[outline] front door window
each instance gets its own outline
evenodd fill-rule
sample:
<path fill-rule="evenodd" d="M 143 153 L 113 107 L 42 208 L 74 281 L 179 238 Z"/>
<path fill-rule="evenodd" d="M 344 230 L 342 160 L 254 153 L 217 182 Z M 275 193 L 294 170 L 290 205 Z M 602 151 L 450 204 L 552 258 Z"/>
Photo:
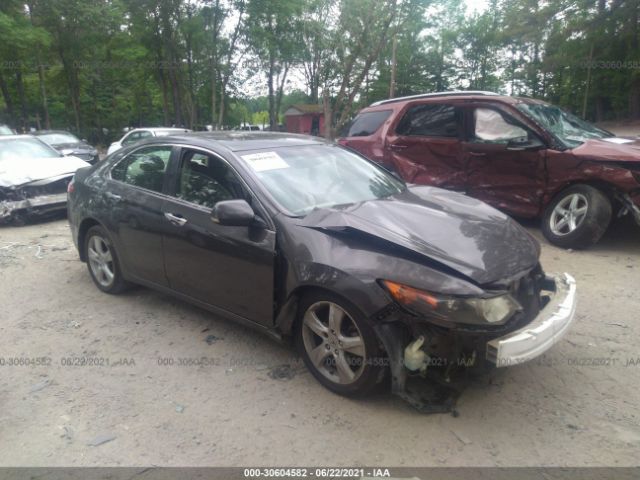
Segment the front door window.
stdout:
<path fill-rule="evenodd" d="M 501 113 L 496 110 L 485 108 L 478 108 L 474 110 L 474 129 L 472 141 L 476 143 L 490 143 L 505 144 L 516 141 L 526 142 L 528 136 L 527 131 L 522 128 L 507 121 Z"/>

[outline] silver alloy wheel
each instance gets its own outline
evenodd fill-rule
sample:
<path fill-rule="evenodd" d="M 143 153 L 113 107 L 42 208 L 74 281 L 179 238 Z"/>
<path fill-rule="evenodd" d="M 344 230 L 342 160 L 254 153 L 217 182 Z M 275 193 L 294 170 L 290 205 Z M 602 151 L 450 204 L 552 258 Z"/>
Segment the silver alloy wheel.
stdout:
<path fill-rule="evenodd" d="M 321 374 L 332 382 L 344 385 L 352 384 L 360 377 L 365 367 L 366 353 L 364 340 L 356 324 L 346 311 L 336 304 L 328 301 L 321 301 L 310 306 L 305 313 L 303 320 L 302 332 L 304 347 L 312 363 Z"/>
<path fill-rule="evenodd" d="M 104 238 L 94 234 L 88 241 L 88 246 L 87 253 L 90 267 L 94 277 L 100 285 L 106 288 L 110 287 L 114 280 L 115 275 L 113 257 L 110 249 Z"/>
<path fill-rule="evenodd" d="M 563 236 L 573 232 L 578 228 L 585 219 L 588 209 L 588 199 L 582 194 L 578 193 L 574 193 L 562 199 L 555 207 L 550 217 L 550 228 L 553 233 L 558 236 Z"/>

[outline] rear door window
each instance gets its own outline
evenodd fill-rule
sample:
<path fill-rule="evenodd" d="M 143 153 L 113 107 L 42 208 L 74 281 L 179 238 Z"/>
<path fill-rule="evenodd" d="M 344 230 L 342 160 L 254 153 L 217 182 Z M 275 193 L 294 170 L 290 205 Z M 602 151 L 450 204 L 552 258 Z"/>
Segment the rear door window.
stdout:
<path fill-rule="evenodd" d="M 390 115 L 392 111 L 390 110 L 379 111 L 365 112 L 358 114 L 350 124 L 349 123 L 343 132 L 343 137 L 359 137 L 373 135 Z"/>
<path fill-rule="evenodd" d="M 165 174 L 171 153 L 172 146 L 151 146 L 136 150 L 130 154 L 114 166 L 111 171 L 111 178 L 131 185 L 162 193 Z"/>
<path fill-rule="evenodd" d="M 431 104 L 427 104 L 415 105 L 409 108 L 401 120 L 396 128 L 396 133 L 400 135 L 413 136 L 446 137 L 458 137 L 459 133 L 459 123 L 460 116 L 458 111 L 453 105 Z"/>

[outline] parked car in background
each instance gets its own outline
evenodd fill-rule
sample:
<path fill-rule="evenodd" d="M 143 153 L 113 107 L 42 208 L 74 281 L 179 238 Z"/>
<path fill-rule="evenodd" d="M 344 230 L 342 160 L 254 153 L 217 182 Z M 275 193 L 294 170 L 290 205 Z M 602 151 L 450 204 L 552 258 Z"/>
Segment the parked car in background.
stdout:
<path fill-rule="evenodd" d="M 139 128 L 131 130 L 124 135 L 121 139 L 111 144 L 108 149 L 107 154 L 110 154 L 124 147 L 132 145 L 142 140 L 154 137 L 155 136 L 165 136 L 175 134 L 190 132 L 192 130 L 181 128 L 159 127 L 161 128 Z"/>
<path fill-rule="evenodd" d="M 95 166 L 78 171 L 69 189 L 69 220 L 74 241 L 96 287 L 107 293 L 119 293 L 131 282 L 158 289 L 297 345 L 308 368 L 318 381 L 333 391 L 345 395 L 365 394 L 384 381 L 390 367 L 394 392 L 421 408 L 421 401 L 404 387 L 411 379 L 436 378 L 441 386 L 470 370 L 482 370 L 488 365 L 503 367 L 529 360 L 549 349 L 567 330 L 575 311 L 575 281 L 568 275 L 546 276 L 539 262 L 540 247 L 534 238 L 512 219 L 480 201 L 439 188 L 406 184 L 361 155 L 315 137 L 274 133 L 217 133 L 178 135 L 152 139 L 122 150 Z"/>
<path fill-rule="evenodd" d="M 4 124 L 0 124 L 0 135 L 13 135 L 15 134 L 11 128 Z"/>
<path fill-rule="evenodd" d="M 34 137 L 27 135 L 0 136 L 0 223 L 12 221 L 19 224 L 29 217 L 66 209 L 67 187 L 77 169 L 89 166 L 87 162 L 72 156 L 64 156 L 49 145 Z"/>
<path fill-rule="evenodd" d="M 261 131 L 261 127 L 257 125 L 250 125 L 246 124 L 238 127 L 237 130 L 242 131 Z"/>
<path fill-rule="evenodd" d="M 408 182 L 437 186 L 466 193 L 517 217 L 542 217 L 542 232 L 551 243 L 566 248 L 583 248 L 596 243 L 606 231 L 612 217 L 629 213 L 640 223 L 640 140 L 617 137 L 545 102 L 526 98 L 504 96 L 489 92 L 447 92 L 392 99 L 374 103 L 360 112 L 346 129 L 339 143 L 358 151 L 396 173 Z"/>
<path fill-rule="evenodd" d="M 89 144 L 84 140 L 80 140 L 74 135 L 66 131 L 54 130 L 40 130 L 32 134 L 57 150 L 64 155 L 77 157 L 91 164 L 96 163 L 99 159 L 99 155 L 97 149 Z"/>

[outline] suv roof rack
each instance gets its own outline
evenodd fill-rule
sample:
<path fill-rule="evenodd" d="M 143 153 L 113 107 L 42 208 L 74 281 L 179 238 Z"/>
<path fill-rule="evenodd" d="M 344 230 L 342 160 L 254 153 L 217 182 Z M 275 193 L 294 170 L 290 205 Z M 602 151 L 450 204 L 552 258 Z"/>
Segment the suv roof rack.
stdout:
<path fill-rule="evenodd" d="M 479 95 L 496 96 L 501 95 L 495 92 L 485 91 L 450 91 L 448 92 L 437 92 L 422 94 L 400 97 L 375 102 L 370 105 L 371 107 L 376 106 L 397 102 L 408 100 L 425 98 L 429 98 L 443 96 L 452 96 L 475 95 Z"/>

